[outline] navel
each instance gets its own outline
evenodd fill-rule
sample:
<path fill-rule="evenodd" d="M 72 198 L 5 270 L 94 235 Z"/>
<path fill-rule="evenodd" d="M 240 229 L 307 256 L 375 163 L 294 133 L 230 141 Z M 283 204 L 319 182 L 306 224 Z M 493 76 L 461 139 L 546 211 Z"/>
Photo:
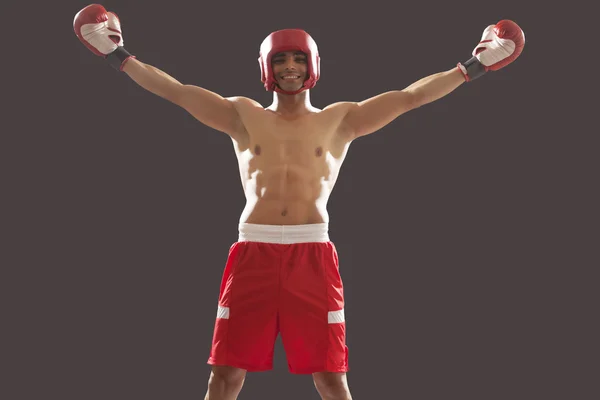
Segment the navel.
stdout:
<path fill-rule="evenodd" d="M 322 147 L 317 147 L 315 151 L 315 153 L 317 157 L 321 157 L 323 152 L 323 151 Z"/>
<path fill-rule="evenodd" d="M 281 215 L 285 217 L 287 214 L 287 209 L 283 209 L 283 212 L 282 210 Z"/>
<path fill-rule="evenodd" d="M 261 153 L 261 149 L 260 145 L 256 145 L 254 149 L 254 153 L 257 155 L 260 155 Z"/>

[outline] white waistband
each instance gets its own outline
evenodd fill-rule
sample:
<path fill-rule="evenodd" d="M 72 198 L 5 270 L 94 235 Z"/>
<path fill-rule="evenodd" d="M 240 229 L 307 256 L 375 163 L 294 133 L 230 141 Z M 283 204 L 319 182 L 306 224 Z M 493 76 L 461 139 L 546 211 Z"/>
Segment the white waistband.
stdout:
<path fill-rule="evenodd" d="M 328 223 L 311 224 L 301 225 L 268 225 L 241 223 L 239 226 L 239 236 L 238 241 L 264 242 L 268 243 L 287 244 L 313 242 L 329 242 L 328 229 Z"/>

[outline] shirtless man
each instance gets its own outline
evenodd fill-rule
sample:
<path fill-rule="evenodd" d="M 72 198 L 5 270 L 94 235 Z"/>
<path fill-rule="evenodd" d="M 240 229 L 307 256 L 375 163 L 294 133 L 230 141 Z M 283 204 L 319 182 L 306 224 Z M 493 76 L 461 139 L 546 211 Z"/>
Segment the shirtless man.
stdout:
<path fill-rule="evenodd" d="M 255 101 L 242 97 L 226 98 L 200 87 L 182 84 L 159 69 L 139 61 L 124 49 L 119 19 L 99 5 L 90 5 L 75 16 L 74 28 L 78 37 L 89 49 L 129 76 L 143 88 L 185 109 L 202 123 L 231 136 L 239 164 L 241 179 L 247 203 L 240 219 L 238 241 L 231 246 L 221 285 L 212 347 L 208 362 L 212 367 L 205 400 L 236 399 L 242 387 L 247 371 L 271 370 L 275 338 L 281 333 L 291 373 L 312 374 L 317 391 L 323 399 L 351 399 L 346 376 L 348 370 L 343 289 L 335 247 L 328 237 L 328 215 L 326 206 L 349 146 L 354 139 L 375 132 L 406 112 L 445 96 L 462 84 L 478 77 L 490 70 L 500 69 L 518 57 L 524 45 L 524 35 L 516 24 L 505 20 L 486 28 L 472 58 L 452 69 L 423 78 L 404 89 L 387 92 L 361 102 L 339 102 L 320 110 L 311 105 L 309 92 L 320 78 L 318 46 L 307 33 L 301 30 L 284 30 L 271 33 L 261 45 L 259 61 L 264 87 L 273 93 L 273 102 L 267 109 Z"/>

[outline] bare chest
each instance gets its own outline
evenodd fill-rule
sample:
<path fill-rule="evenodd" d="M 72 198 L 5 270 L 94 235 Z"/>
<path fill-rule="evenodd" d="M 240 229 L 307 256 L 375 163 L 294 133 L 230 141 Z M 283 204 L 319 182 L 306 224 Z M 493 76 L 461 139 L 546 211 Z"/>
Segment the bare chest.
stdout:
<path fill-rule="evenodd" d="M 244 122 L 248 133 L 248 145 L 247 149 L 254 157 L 258 157 L 267 162 L 301 164 L 308 164 L 333 157 L 337 159 L 342 158 L 346 145 L 337 133 L 339 124 L 333 113 L 319 113 L 311 114 L 295 119 L 288 119 L 277 116 L 269 112 L 260 110 Z"/>

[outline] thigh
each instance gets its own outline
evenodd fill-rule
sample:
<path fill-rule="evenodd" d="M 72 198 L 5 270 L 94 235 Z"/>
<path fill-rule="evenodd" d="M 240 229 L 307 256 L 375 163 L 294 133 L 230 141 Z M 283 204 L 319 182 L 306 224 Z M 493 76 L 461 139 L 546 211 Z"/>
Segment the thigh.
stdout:
<path fill-rule="evenodd" d="M 214 365 L 224 365 L 241 368 L 250 371 L 271 370 L 275 340 L 278 332 L 277 309 L 277 275 L 271 261 L 273 257 L 256 244 L 249 241 L 235 244 L 230 253 L 222 280 L 209 364 Z"/>
<path fill-rule="evenodd" d="M 329 243 L 310 243 L 298 246 L 295 253 L 291 251 L 285 285 L 282 286 L 280 318 L 280 329 L 290 372 L 304 374 L 319 372 L 346 372 L 348 368 L 348 349 L 346 345 L 346 328 L 344 312 L 343 284 L 340 274 L 337 253 L 333 244 Z"/>

